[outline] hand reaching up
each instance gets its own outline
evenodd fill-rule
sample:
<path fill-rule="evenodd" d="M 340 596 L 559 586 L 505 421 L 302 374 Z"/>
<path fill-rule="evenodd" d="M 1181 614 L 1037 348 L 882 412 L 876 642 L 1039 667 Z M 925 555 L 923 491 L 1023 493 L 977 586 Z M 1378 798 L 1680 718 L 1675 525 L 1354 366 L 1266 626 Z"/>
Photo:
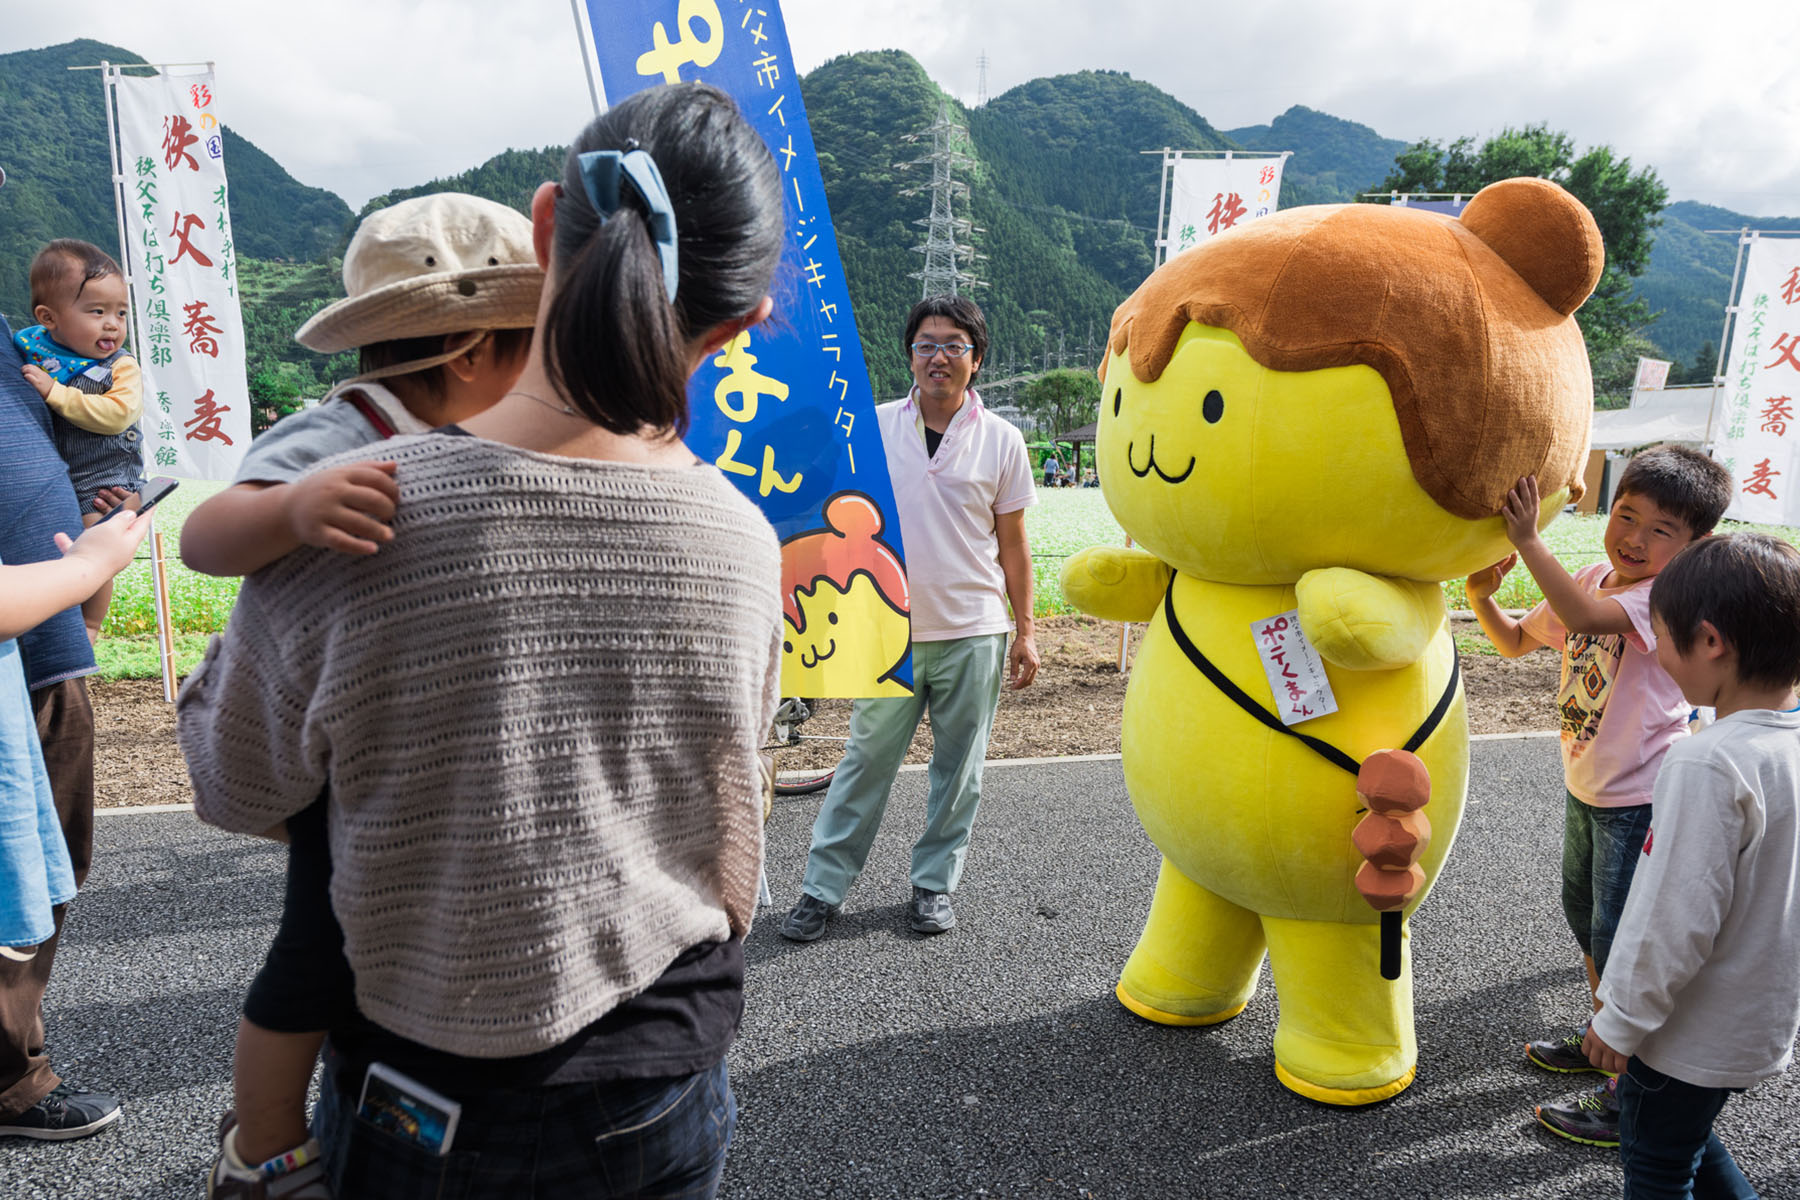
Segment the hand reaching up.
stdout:
<path fill-rule="evenodd" d="M 1541 505 L 1541 499 L 1536 478 L 1529 475 L 1521 478 L 1509 492 L 1502 505 L 1501 514 L 1506 524 L 1508 541 L 1516 548 L 1521 548 L 1539 538 L 1538 523 Z"/>
<path fill-rule="evenodd" d="M 1466 594 L 1472 603 L 1492 597 L 1498 590 L 1505 578 L 1519 561 L 1517 553 L 1513 553 L 1498 562 L 1468 576 L 1465 583 Z"/>

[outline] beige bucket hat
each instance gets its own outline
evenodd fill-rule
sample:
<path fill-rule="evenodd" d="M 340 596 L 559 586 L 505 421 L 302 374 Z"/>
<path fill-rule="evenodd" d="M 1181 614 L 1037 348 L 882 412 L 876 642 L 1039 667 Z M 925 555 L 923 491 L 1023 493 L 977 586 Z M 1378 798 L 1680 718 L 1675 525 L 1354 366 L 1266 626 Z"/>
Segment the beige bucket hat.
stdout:
<path fill-rule="evenodd" d="M 361 221 L 345 253 L 342 272 L 347 296 L 320 310 L 295 333 L 295 340 L 314 351 L 331 353 L 391 340 L 477 330 L 526 328 L 534 326 L 544 275 L 535 258 L 530 220 L 505 205 L 468 194 L 441 193 L 403 201 L 370 214 Z"/>

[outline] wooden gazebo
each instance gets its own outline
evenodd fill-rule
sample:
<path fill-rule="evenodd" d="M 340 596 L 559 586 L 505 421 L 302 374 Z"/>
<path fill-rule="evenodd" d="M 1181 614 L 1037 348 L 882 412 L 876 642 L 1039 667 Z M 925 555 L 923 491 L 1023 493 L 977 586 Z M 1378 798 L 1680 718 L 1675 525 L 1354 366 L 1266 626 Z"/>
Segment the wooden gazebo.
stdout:
<path fill-rule="evenodd" d="M 1097 422 L 1093 422 L 1074 430 L 1056 435 L 1052 440 L 1052 444 L 1058 448 L 1069 447 L 1072 452 L 1069 460 L 1077 469 L 1077 483 L 1080 483 L 1079 475 L 1082 445 L 1093 445 L 1096 441 Z"/>

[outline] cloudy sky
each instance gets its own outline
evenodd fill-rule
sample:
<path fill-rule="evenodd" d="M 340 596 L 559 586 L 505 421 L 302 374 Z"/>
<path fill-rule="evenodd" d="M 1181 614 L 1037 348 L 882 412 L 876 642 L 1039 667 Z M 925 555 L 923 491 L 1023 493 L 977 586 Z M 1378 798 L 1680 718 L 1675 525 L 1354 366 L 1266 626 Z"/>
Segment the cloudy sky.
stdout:
<path fill-rule="evenodd" d="M 1800 67 L 1800 9 L 1788 0 L 1500 0 L 1481 6 L 1400 0 L 1212 0 L 1201 4 L 1128 0 L 785 0 L 790 36 L 802 71 L 851 50 L 898 48 L 913 54 L 945 89 L 973 104 L 978 89 L 977 56 L 986 52 L 991 96 L 1034 77 L 1094 68 L 1121 69 L 1176 95 L 1220 129 L 1265 122 L 1297 103 L 1360 122 L 1389 137 L 1450 139 L 1538 121 L 1570 132 L 1579 146 L 1603 143 L 1660 173 L 1675 199 L 1696 199 L 1754 215 L 1800 215 Z M 569 0 L 240 0 L 204 6 L 160 0 L 11 4 L 0 34 L 0 52 L 41 47 L 81 37 L 100 39 L 160 62 L 216 60 L 220 111 L 228 123 L 272 154 L 302 182 L 335 190 L 355 207 L 376 193 L 464 170 L 506 147 L 565 143 L 591 110 Z M 72 77 L 72 86 L 99 86 L 89 75 Z"/>

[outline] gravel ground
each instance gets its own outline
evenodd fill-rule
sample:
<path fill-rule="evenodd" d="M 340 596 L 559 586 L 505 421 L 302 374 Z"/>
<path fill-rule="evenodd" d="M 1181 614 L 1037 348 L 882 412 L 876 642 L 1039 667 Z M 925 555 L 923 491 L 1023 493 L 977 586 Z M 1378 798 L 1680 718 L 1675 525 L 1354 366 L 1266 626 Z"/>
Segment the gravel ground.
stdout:
<path fill-rule="evenodd" d="M 952 934 L 924 940 L 904 928 L 906 846 L 922 821 L 924 774 L 904 772 L 863 882 L 821 942 L 796 947 L 777 936 L 778 913 L 796 894 L 817 797 L 778 800 L 768 831 L 775 905 L 748 940 L 749 995 L 743 1033 L 729 1061 L 742 1112 L 721 1195 L 762 1200 L 810 1197 L 1556 1197 L 1618 1194 L 1616 1156 L 1559 1142 L 1535 1129 L 1529 1106 L 1575 1089 L 1523 1063 L 1521 1042 L 1572 1022 L 1585 1002 L 1578 963 L 1556 901 L 1560 775 L 1551 738 L 1477 742 L 1473 798 L 1451 866 L 1415 924 L 1420 1078 L 1395 1101 L 1356 1111 L 1313 1105 L 1278 1086 L 1270 1057 L 1276 998 L 1268 985 L 1240 1018 L 1212 1029 L 1166 1029 L 1133 1018 L 1111 992 L 1147 905 L 1157 859 L 1133 818 L 1115 760 L 993 766 Z M 198 1196 L 218 1113 L 226 1103 L 235 1008 L 277 916 L 280 849 L 202 829 L 185 813 L 120 813 L 101 819 L 94 875 L 75 906 L 47 1008 L 58 1065 L 77 1081 L 124 1095 L 127 1119 L 99 1137 L 61 1145 L 0 1141 L 0 1195 L 10 1200 Z M 1728 1106 L 1719 1130 L 1765 1198 L 1800 1197 L 1800 1087 L 1792 1076 L 1765 1083 Z"/>

